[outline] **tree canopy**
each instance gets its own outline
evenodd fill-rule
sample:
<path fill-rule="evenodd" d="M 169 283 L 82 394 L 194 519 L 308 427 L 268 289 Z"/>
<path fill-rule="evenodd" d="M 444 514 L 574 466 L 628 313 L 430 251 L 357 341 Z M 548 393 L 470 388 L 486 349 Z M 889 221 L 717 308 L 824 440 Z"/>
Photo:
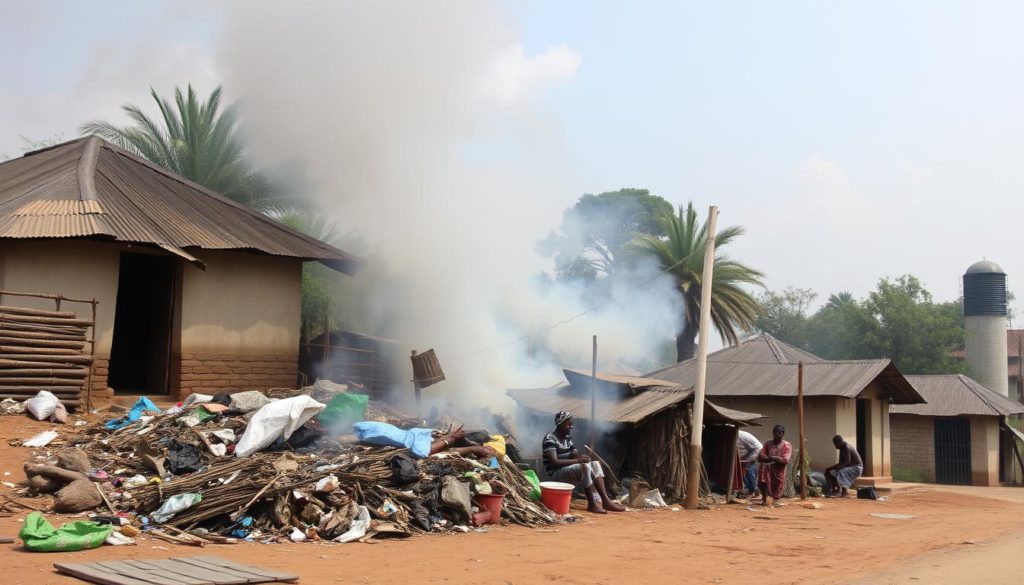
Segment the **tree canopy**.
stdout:
<path fill-rule="evenodd" d="M 582 195 L 574 205 L 564 212 L 561 226 L 538 244 L 538 252 L 554 259 L 556 275 L 560 280 L 592 280 L 612 275 L 616 272 L 617 265 L 625 260 L 623 252 L 637 234 L 666 236 L 660 216 L 672 213 L 672 205 L 660 196 L 652 195 L 647 189 L 626 188 L 615 191 Z"/>
<path fill-rule="evenodd" d="M 270 180 L 266 173 L 252 166 L 247 159 L 244 145 L 238 135 L 237 111 L 235 104 L 221 109 L 222 88 L 218 87 L 203 102 L 190 84 L 185 92 L 176 87 L 173 102 L 160 96 L 151 88 L 151 95 L 160 112 L 160 120 L 152 119 L 139 105 L 127 104 L 122 109 L 132 121 L 131 125 L 119 126 L 107 121 L 92 121 L 82 125 L 81 132 L 99 136 L 156 164 L 253 209 L 265 213 L 283 213 L 298 207 L 298 201 L 281 186 Z"/>
<path fill-rule="evenodd" d="M 915 276 L 905 275 L 895 279 L 881 278 L 875 290 L 859 301 L 846 291 L 831 295 L 826 303 L 813 313 L 808 312 L 817 295 L 812 290 L 788 288 L 780 292 L 766 292 L 759 298 L 764 309 L 755 328 L 826 359 L 863 359 L 888 357 L 906 374 L 960 373 L 966 371 L 966 363 L 951 356 L 952 351 L 963 345 L 962 301 L 938 303 Z"/>

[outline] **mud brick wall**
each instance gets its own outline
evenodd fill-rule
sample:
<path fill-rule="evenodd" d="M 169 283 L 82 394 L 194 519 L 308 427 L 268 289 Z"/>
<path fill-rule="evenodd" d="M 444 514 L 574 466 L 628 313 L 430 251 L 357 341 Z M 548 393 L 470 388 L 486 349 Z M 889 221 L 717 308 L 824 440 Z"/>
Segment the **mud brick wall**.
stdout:
<path fill-rule="evenodd" d="M 265 390 L 269 388 L 291 388 L 295 386 L 298 369 L 298 355 L 266 355 L 244 356 L 198 353 L 183 353 L 172 358 L 172 393 L 176 393 L 182 398 L 194 392 L 210 394 L 225 391 L 233 392 L 251 390 Z"/>
<path fill-rule="evenodd" d="M 891 445 L 892 467 L 895 473 L 901 470 L 912 470 L 925 474 L 927 482 L 935 482 L 934 417 L 924 416 L 892 414 L 890 418 L 890 431 Z"/>

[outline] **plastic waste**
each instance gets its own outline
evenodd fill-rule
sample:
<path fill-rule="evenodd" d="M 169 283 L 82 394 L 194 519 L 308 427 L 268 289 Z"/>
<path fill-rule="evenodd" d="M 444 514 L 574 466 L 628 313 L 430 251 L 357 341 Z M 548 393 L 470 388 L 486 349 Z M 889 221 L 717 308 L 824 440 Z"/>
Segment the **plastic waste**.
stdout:
<path fill-rule="evenodd" d="M 292 542 L 302 542 L 307 540 L 307 536 L 303 531 L 298 528 L 293 527 L 289 537 Z"/>
<path fill-rule="evenodd" d="M 504 457 L 506 454 L 506 441 L 504 436 L 500 435 L 492 435 L 490 441 L 484 443 L 484 446 L 490 447 L 496 451 L 499 457 Z"/>
<path fill-rule="evenodd" d="M 539 501 L 541 496 L 539 480 L 535 471 L 531 469 L 523 471 L 523 473 L 533 488 L 528 496 L 534 500 Z"/>
<path fill-rule="evenodd" d="M 365 536 L 370 524 L 370 515 L 367 506 L 358 506 L 357 517 L 351 521 L 348 531 L 333 539 L 334 542 L 345 543 L 357 540 Z"/>
<path fill-rule="evenodd" d="M 105 425 L 106 429 L 113 430 L 120 429 L 140 419 L 143 415 L 143 413 L 148 411 L 158 413 L 162 411 L 147 397 L 144 396 L 139 398 L 129 411 L 126 416 L 108 421 Z"/>
<path fill-rule="evenodd" d="M 197 404 L 209 402 L 213 399 L 213 395 L 209 395 L 197 393 L 191 393 L 182 403 L 182 407 L 188 407 Z"/>
<path fill-rule="evenodd" d="M 23 414 L 26 409 L 24 403 L 15 400 L 11 398 L 4 398 L 0 403 L 0 415 L 14 415 Z"/>
<path fill-rule="evenodd" d="M 134 545 L 135 543 L 134 539 L 127 536 L 115 530 L 110 533 L 105 539 L 105 543 L 113 546 Z"/>
<path fill-rule="evenodd" d="M 361 394 L 338 393 L 333 396 L 325 408 L 317 417 L 318 421 L 323 425 L 337 429 L 348 426 L 365 418 L 369 399 L 369 395 Z"/>
<path fill-rule="evenodd" d="M 202 501 L 202 494 L 194 493 L 184 493 L 172 496 L 163 502 L 160 508 L 155 512 L 150 515 L 153 521 L 159 525 L 169 520 L 179 513 Z"/>
<path fill-rule="evenodd" d="M 102 526 L 94 522 L 86 521 L 78 521 L 67 523 L 56 529 L 50 524 L 40 512 L 33 511 L 26 517 L 22 528 L 18 536 L 23 540 L 25 549 L 34 552 L 66 552 L 83 550 L 100 547 L 113 530 L 112 526 Z"/>
<path fill-rule="evenodd" d="M 336 383 L 330 380 L 324 379 L 317 379 L 313 385 L 313 392 L 319 394 L 335 394 L 347 392 L 349 388 L 348 385 Z"/>
<path fill-rule="evenodd" d="M 139 474 L 128 478 L 122 481 L 122 486 L 127 489 L 138 487 L 148 484 L 147 478 L 143 475 Z"/>
<path fill-rule="evenodd" d="M 44 390 L 37 393 L 35 397 L 29 399 L 24 402 L 25 408 L 30 414 L 38 420 L 45 420 L 51 418 L 54 414 L 60 402 L 58 398 L 50 392 Z"/>
<path fill-rule="evenodd" d="M 315 486 L 315 491 L 320 492 L 331 492 L 338 488 L 340 484 L 339 479 L 334 475 L 332 474 L 318 480 Z"/>
<path fill-rule="evenodd" d="M 235 393 L 230 396 L 229 407 L 247 413 L 258 409 L 270 403 L 271 399 L 259 391 L 246 391 L 244 392 Z"/>
<path fill-rule="evenodd" d="M 244 457 L 268 447 L 280 438 L 286 440 L 311 418 L 324 409 L 325 405 L 314 400 L 310 396 L 300 395 L 267 404 L 258 410 L 252 417 L 236 446 L 235 456 Z"/>
<path fill-rule="evenodd" d="M 387 423 L 372 421 L 359 421 L 353 426 L 357 439 L 362 443 L 380 446 L 389 446 L 401 448 L 408 448 L 413 455 L 419 458 L 429 457 L 432 440 L 432 429 L 416 428 L 404 430 Z"/>
<path fill-rule="evenodd" d="M 645 506 L 653 508 L 666 507 L 667 505 L 658 489 L 652 489 L 645 494 L 644 497 Z"/>
<path fill-rule="evenodd" d="M 55 439 L 59 434 L 55 431 L 44 431 L 26 440 L 22 444 L 22 446 L 35 448 L 44 447 Z"/>

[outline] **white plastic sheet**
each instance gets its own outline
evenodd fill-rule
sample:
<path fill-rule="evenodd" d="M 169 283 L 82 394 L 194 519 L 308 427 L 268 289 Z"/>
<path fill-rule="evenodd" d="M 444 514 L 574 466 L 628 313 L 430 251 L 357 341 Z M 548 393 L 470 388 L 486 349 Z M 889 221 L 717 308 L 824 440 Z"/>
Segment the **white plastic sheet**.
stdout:
<path fill-rule="evenodd" d="M 236 446 L 235 455 L 239 457 L 246 457 L 271 445 L 279 438 L 288 439 L 294 432 L 311 418 L 324 409 L 325 405 L 305 395 L 300 395 L 267 404 L 258 410 L 252 417 Z"/>
<path fill-rule="evenodd" d="M 26 440 L 22 444 L 22 446 L 35 448 L 44 447 L 55 439 L 59 434 L 55 431 L 44 431 Z"/>
<path fill-rule="evenodd" d="M 334 539 L 334 542 L 345 543 L 357 540 L 364 537 L 370 526 L 370 517 L 369 512 L 366 506 L 358 506 L 358 514 L 356 519 L 352 520 L 347 531 Z"/>

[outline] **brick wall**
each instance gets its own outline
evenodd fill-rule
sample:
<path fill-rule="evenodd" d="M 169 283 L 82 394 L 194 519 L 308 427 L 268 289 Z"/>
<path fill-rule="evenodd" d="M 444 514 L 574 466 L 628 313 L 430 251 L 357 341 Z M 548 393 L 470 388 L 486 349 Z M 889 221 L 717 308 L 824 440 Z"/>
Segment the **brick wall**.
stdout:
<path fill-rule="evenodd" d="M 912 415 L 890 414 L 890 431 L 892 466 L 894 476 L 899 476 L 901 471 L 910 471 L 925 475 L 925 481 L 935 482 L 934 422 L 933 417 Z"/>
<path fill-rule="evenodd" d="M 194 391 L 207 394 L 224 391 L 265 390 L 269 388 L 295 387 L 298 368 L 298 355 L 274 355 L 240 356 L 220 354 L 190 353 L 172 357 L 172 369 L 171 374 L 172 386 L 171 393 L 183 398 Z"/>

